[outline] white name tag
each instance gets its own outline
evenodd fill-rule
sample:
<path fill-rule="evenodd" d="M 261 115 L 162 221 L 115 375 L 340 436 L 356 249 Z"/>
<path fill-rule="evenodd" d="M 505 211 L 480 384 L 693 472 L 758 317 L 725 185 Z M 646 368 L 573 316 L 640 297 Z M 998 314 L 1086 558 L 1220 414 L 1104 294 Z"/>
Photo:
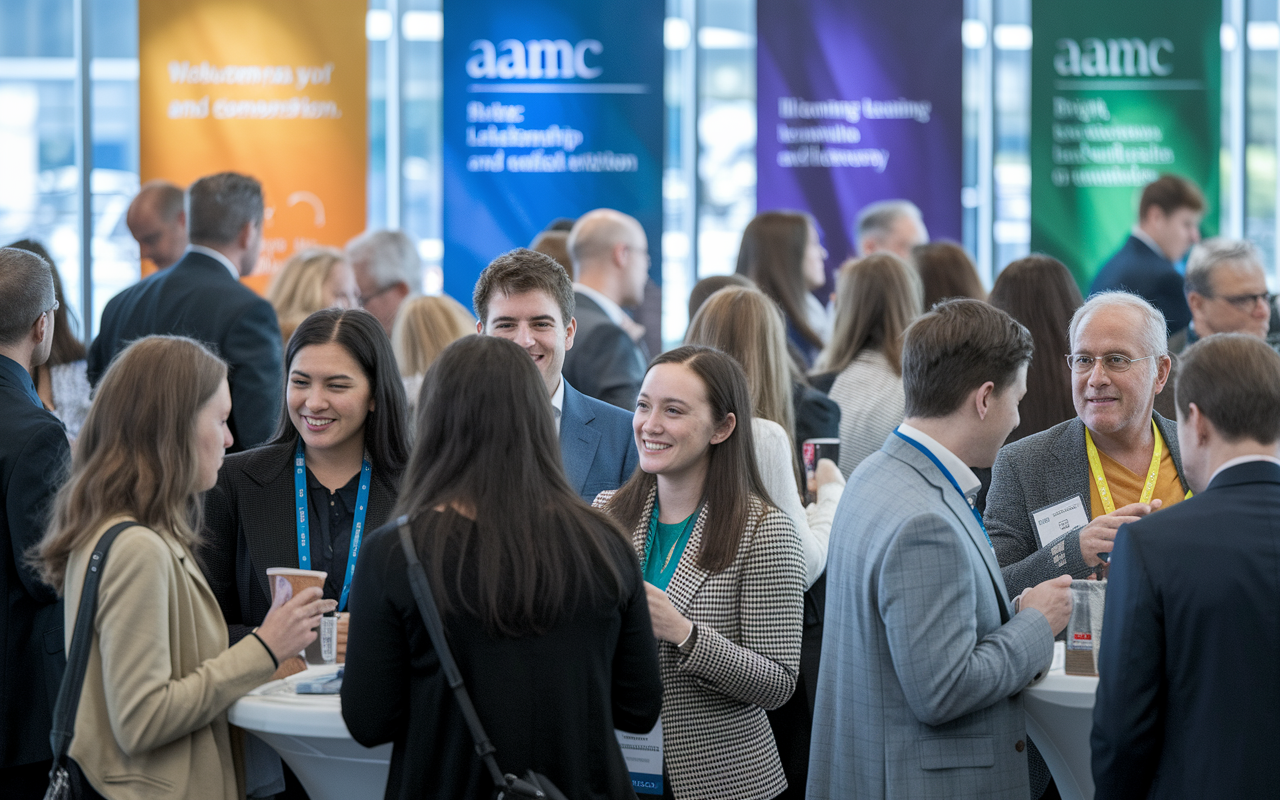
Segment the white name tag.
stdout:
<path fill-rule="evenodd" d="M 663 792 L 663 746 L 662 723 L 660 718 L 654 728 L 647 734 L 638 734 L 614 730 L 631 778 L 635 792 L 639 795 L 654 795 L 661 796 Z"/>
<path fill-rule="evenodd" d="M 1032 516 L 1036 527 L 1036 532 L 1039 546 L 1043 547 L 1070 532 L 1084 527 L 1089 521 L 1081 496 L 1077 495 L 1068 499 L 1033 512 Z"/>

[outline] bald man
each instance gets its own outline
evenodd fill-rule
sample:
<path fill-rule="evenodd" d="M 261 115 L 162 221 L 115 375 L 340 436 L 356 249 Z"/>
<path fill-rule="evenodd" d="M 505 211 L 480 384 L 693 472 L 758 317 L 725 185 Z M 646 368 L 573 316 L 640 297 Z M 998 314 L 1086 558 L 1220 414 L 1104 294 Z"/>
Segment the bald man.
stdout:
<path fill-rule="evenodd" d="M 569 383 L 585 394 L 629 411 L 633 411 L 648 359 L 643 344 L 636 342 L 626 330 L 634 325 L 623 308 L 638 306 L 642 302 L 650 264 L 647 237 L 641 225 L 633 217 L 611 209 L 597 209 L 580 217 L 569 232 L 567 246 L 577 280 L 575 284 L 577 330 L 573 349 L 567 352 L 562 373 Z"/>
<path fill-rule="evenodd" d="M 151 260 L 159 271 L 177 262 L 183 255 L 189 243 L 184 205 L 184 192 L 182 188 L 168 181 L 154 180 L 144 185 L 128 207 L 126 223 L 133 237 L 139 244 L 141 258 Z"/>

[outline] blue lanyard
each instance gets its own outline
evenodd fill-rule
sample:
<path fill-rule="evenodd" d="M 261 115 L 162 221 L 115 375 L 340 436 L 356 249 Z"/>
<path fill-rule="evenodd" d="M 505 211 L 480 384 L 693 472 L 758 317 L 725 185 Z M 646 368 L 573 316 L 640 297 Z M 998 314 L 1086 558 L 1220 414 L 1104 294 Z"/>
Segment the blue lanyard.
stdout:
<path fill-rule="evenodd" d="M 962 499 L 969 508 L 980 527 L 990 547 L 995 550 L 985 527 L 982 517 L 974 506 L 970 504 L 967 498 L 952 474 L 929 449 L 895 429 L 894 434 L 921 452 L 938 468 L 960 495 Z"/>
<path fill-rule="evenodd" d="M 371 463 L 365 459 L 361 471 L 346 571 L 338 607 L 340 611 L 345 609 L 354 573 L 366 515 L 371 475 Z M 300 437 L 295 452 L 295 484 L 296 520 L 298 547 L 298 562 L 301 569 L 311 569 L 309 523 L 307 511 L 306 467 L 302 441 Z"/>

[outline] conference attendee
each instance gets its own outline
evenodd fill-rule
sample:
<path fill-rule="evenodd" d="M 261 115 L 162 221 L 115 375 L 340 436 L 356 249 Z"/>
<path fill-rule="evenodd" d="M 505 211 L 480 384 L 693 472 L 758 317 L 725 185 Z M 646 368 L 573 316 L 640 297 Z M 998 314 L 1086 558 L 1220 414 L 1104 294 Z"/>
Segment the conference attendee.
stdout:
<path fill-rule="evenodd" d="M 1280 747 L 1280 685 L 1273 678 L 1280 639 L 1273 608 L 1280 589 L 1274 522 L 1280 514 L 1280 413 L 1280 356 L 1255 336 L 1223 333 L 1206 338 L 1183 353 L 1176 389 L 1179 431 L 1186 475 L 1197 496 L 1157 516 L 1122 525 L 1115 539 L 1099 653 L 1099 679 L 1092 736 L 1092 765 L 1096 798 L 1171 797 L 1261 797 L 1275 795 L 1274 776 L 1266 766 Z"/>
<path fill-rule="evenodd" d="M 24 556 L 43 536 L 49 504 L 60 484 L 70 454 L 65 430 L 53 414 L 43 408 L 30 372 L 49 358 L 55 338 L 57 302 L 50 263 L 24 249 L 0 248 L 0 555 L 0 594 L 4 599 L 4 613 L 0 617 L 0 639 L 5 642 L 0 671 L 0 717 L 4 718 L 5 734 L 0 740 L 0 783 L 7 797 L 40 799 L 47 788 L 52 756 L 49 743 L 53 709 L 62 673 L 62 607 L 55 592 L 41 580 Z"/>
<path fill-rule="evenodd" d="M 49 253 L 38 241 L 23 239 L 8 246 L 36 254 L 50 264 L 57 306 L 54 312 L 53 344 L 47 360 L 32 370 L 32 377 L 42 402 L 65 426 L 67 436 L 74 441 L 90 408 L 91 392 L 87 377 L 87 348 L 75 333 L 78 324 L 64 299 L 61 280 L 57 267 Z"/>
<path fill-rule="evenodd" d="M 1143 299 L 1127 292 L 1106 292 L 1092 296 L 1073 314 L 1068 330 L 1071 352 L 1066 356 L 1076 417 L 1004 447 L 995 462 L 984 518 L 1011 596 L 1046 579 L 1064 574 L 1083 579 L 1096 573 L 1105 562 L 1119 526 L 1183 500 L 1189 490 L 1181 465 L 1176 424 L 1153 411 L 1155 396 L 1165 384 L 1170 368 L 1163 314 Z"/>
<path fill-rule="evenodd" d="M 476 321 L 462 305 L 447 295 L 414 297 L 406 301 L 397 315 L 391 338 L 392 347 L 404 385 L 410 413 L 416 408 L 417 399 L 425 373 L 445 347 L 458 339 L 475 333 Z"/>
<path fill-rule="evenodd" d="M 565 269 L 572 278 L 573 270 L 573 264 L 568 252 L 568 231 L 560 230 L 543 230 L 529 244 L 529 249 L 545 254 L 552 258 Z"/>
<path fill-rule="evenodd" d="M 1070 579 L 1062 577 L 1034 587 L 1014 603 L 1005 592 L 996 560 L 971 500 L 980 483 L 966 465 L 989 465 L 1016 422 L 1032 347 L 1030 333 L 1004 313 L 982 302 L 964 299 L 943 302 L 914 322 L 906 334 L 902 358 L 907 417 L 894 434 L 854 472 L 837 512 L 829 553 L 827 608 L 807 796 L 812 800 L 835 798 L 1004 798 L 1018 800 L 1040 796 L 1030 784 L 1022 690 L 1046 674 L 1052 660 L 1054 636 L 1066 627 L 1071 609 Z"/>
<path fill-rule="evenodd" d="M 239 697 L 268 680 L 279 662 L 312 642 L 322 614 L 335 606 L 312 587 L 274 604 L 256 631 L 229 647 L 223 615 L 197 564 L 200 494 L 213 486 L 231 435 L 227 422 L 232 407 L 226 364 L 197 342 L 181 337 L 149 336 L 127 347 L 106 371 L 75 449 L 70 476 L 56 497 L 53 518 L 38 550 L 43 579 L 63 594 L 68 648 L 88 567 L 101 536 L 121 522 L 127 524 L 114 541 L 101 572 L 88 663 L 68 752 L 94 790 L 112 800 L 174 797 L 225 800 L 244 798 L 240 753 L 227 721 L 227 710 Z"/>
<path fill-rule="evenodd" d="M 409 452 L 408 425 L 404 392 L 389 341 L 375 317 L 363 310 L 328 309 L 314 313 L 297 328 L 286 352 L 288 372 L 278 429 L 266 445 L 227 457 L 204 501 L 203 558 L 205 574 L 221 607 L 232 643 L 237 642 L 263 621 L 271 606 L 272 594 L 266 570 L 275 566 L 326 571 L 323 596 L 336 602 L 339 612 L 346 612 L 356 564 L 361 556 L 361 536 L 390 519 Z"/>
<path fill-rule="evenodd" d="M 1143 188 L 1139 206 L 1139 219 L 1122 247 L 1108 260 L 1095 277 L 1090 288 L 1090 294 L 1119 289 L 1128 290 L 1144 298 L 1163 313 L 1170 331 L 1176 332 L 1187 326 L 1192 317 L 1184 292 L 1184 280 L 1175 267 L 1200 238 L 1199 227 L 1206 205 L 1203 195 L 1193 183 L 1176 175 L 1165 174 Z"/>
<path fill-rule="evenodd" d="M 865 207 L 858 213 L 855 225 L 858 256 L 864 256 L 886 251 L 906 261 L 910 260 L 913 248 L 929 242 L 929 236 L 919 208 L 911 201 L 898 199 L 874 202 Z"/>
<path fill-rule="evenodd" d="M 923 308 L 928 309 L 941 300 L 952 298 L 986 299 L 986 293 L 971 258 L 960 245 L 949 241 L 938 241 L 914 247 L 910 259 L 917 271 L 923 288 Z"/>
<path fill-rule="evenodd" d="M 619 491 L 602 493 L 595 502 L 631 532 L 631 542 L 641 561 L 662 674 L 662 734 L 665 798 L 767 800 L 787 789 L 787 781 L 765 712 L 785 704 L 793 692 L 800 659 L 805 574 L 803 549 L 790 518 L 773 505 L 756 469 L 750 393 L 742 369 L 732 358 L 710 347 L 682 346 L 654 358 L 645 376 L 633 421 L 635 439 L 641 447 L 640 468 Z"/>
<path fill-rule="evenodd" d="M 692 321 L 701 307 L 710 296 L 721 289 L 729 287 L 736 287 L 755 288 L 755 284 L 743 275 L 735 274 L 709 276 L 699 280 L 690 291 L 688 302 L 688 319 Z"/>
<path fill-rule="evenodd" d="M 906 262 L 891 253 L 883 252 L 859 259 L 850 259 L 842 266 L 837 281 L 835 329 L 832 339 L 815 366 L 822 373 L 812 378 L 815 387 L 826 392 L 839 407 L 839 470 L 847 478 L 866 457 L 879 450 L 905 416 L 905 399 L 901 370 L 902 340 L 908 325 L 921 314 L 921 290 L 917 274 Z"/>
<path fill-rule="evenodd" d="M 331 248 L 312 248 L 293 255 L 273 278 L 266 297 L 276 312 L 285 346 L 299 324 L 314 312 L 327 308 L 359 308 L 359 291 L 356 284 L 354 272 L 341 251 Z"/>
<path fill-rule="evenodd" d="M 567 275 L 550 257 L 522 248 L 503 254 L 490 263 L 478 278 L 473 296 L 477 333 L 514 340 L 532 358 L 542 377 L 551 404 L 559 439 L 563 466 L 571 487 L 585 500 L 591 501 L 599 492 L 619 487 L 633 474 L 637 461 L 637 445 L 631 433 L 631 415 L 612 405 L 583 394 L 561 375 L 566 353 L 575 345 L 575 293 Z"/>
<path fill-rule="evenodd" d="M 808 371 L 830 334 L 830 323 L 826 308 L 811 292 L 826 284 L 825 263 L 827 252 L 821 244 L 816 225 L 809 214 L 795 211 L 772 211 L 759 214 L 749 222 L 743 233 L 735 272 L 752 280 L 756 286 L 779 305 L 786 319 L 788 341 L 798 355 L 801 371 Z"/>
<path fill-rule="evenodd" d="M 799 458 L 793 437 L 796 410 L 793 406 L 784 322 L 776 305 L 756 288 L 728 287 L 709 297 L 689 326 L 684 344 L 716 348 L 736 360 L 745 373 L 752 404 L 753 437 L 757 468 L 770 500 L 791 517 L 805 549 L 806 589 L 812 586 L 824 570 L 831 520 L 845 482 L 837 469 L 824 470 L 815 492 L 818 502 L 805 507 L 801 500 L 803 492 Z"/>
<path fill-rule="evenodd" d="M 367 231 L 349 242 L 345 249 L 347 259 L 353 267 L 360 296 L 359 304 L 379 320 L 389 337 L 392 331 L 396 314 L 406 298 L 422 294 L 422 263 L 417 247 L 403 231 L 382 229 Z"/>
<path fill-rule="evenodd" d="M 253 177 L 227 172 L 200 178 L 188 189 L 187 206 L 191 245 L 178 263 L 120 292 L 107 304 L 101 319 L 100 332 L 89 349 L 87 373 L 90 383 L 96 385 L 114 357 L 130 342 L 151 334 L 184 335 L 206 344 L 228 363 L 233 406 L 229 426 L 234 440 L 232 452 L 254 447 L 269 438 L 276 419 L 282 375 L 282 345 L 278 322 L 271 304 L 240 283 L 240 278 L 249 274 L 257 263 L 262 243 L 263 204 L 261 184 Z"/>
<path fill-rule="evenodd" d="M 189 244 L 184 192 L 182 188 L 166 180 L 153 180 L 143 185 L 131 202 L 126 213 L 126 224 L 132 236 L 139 244 L 141 258 L 151 260 L 157 270 L 164 270 L 182 258 Z"/>
<path fill-rule="evenodd" d="M 1058 355 L 1071 351 L 1067 333 L 1072 316 L 1084 301 L 1070 271 L 1058 260 L 1039 253 L 1010 262 L 997 277 L 988 301 L 994 306 L 1006 312 L 1031 332 L 1036 354 L 1028 368 L 1027 392 L 1019 406 L 1020 423 L 1010 435 L 1008 442 L 1017 441 L 1073 418 L 1076 414 L 1072 399 L 1071 372 L 1062 368 Z"/>
<path fill-rule="evenodd" d="M 645 346 L 635 340 L 624 325 L 630 321 L 623 307 L 638 307 L 643 300 L 650 262 L 647 239 L 644 230 L 634 218 L 610 209 L 597 209 L 580 217 L 568 235 L 567 244 L 576 277 L 574 285 L 576 329 L 573 349 L 566 353 L 563 369 L 565 377 L 583 394 L 619 407 L 629 412 L 633 409 L 648 358 Z"/>
<path fill-rule="evenodd" d="M 466 688 L 503 771 L 519 775 L 534 768 L 571 798 L 634 798 L 630 776 L 613 730 L 644 734 L 654 727 L 661 709 L 662 684 L 642 574 L 621 530 L 606 516 L 583 503 L 560 470 L 550 403 L 538 371 L 518 346 L 494 337 L 469 337 L 448 346 L 429 372 L 416 425 L 416 441 L 395 515 L 404 515 Z M 392 524 L 369 535 L 353 595 L 353 624 L 341 696 L 343 717 L 354 739 L 365 746 L 394 743 L 385 798 L 470 800 L 493 794 L 493 783 L 437 659 L 411 589 L 398 527 Z"/>

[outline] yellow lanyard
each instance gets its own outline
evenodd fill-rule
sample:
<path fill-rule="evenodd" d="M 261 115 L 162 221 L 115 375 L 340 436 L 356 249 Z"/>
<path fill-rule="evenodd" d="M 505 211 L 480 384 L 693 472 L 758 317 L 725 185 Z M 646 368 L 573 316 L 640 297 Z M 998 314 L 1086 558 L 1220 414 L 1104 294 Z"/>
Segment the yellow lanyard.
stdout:
<path fill-rule="evenodd" d="M 1115 507 L 1096 447 L 1086 426 L 1086 447 L 1092 475 L 1098 487 L 1100 499 L 1106 514 L 1114 513 Z M 1152 425 L 1154 436 L 1153 454 L 1147 478 L 1139 501 L 1145 504 L 1151 502 L 1157 483 L 1163 451 L 1163 442 L 1160 432 L 1153 418 Z"/>

